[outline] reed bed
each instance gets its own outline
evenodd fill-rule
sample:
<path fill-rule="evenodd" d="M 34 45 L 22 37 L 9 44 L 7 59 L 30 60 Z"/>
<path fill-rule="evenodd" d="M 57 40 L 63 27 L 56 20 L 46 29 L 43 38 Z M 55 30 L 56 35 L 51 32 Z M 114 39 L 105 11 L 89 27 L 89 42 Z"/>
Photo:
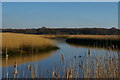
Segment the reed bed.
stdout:
<path fill-rule="evenodd" d="M 119 71 L 118 66 L 118 56 L 114 55 L 113 56 L 109 55 L 109 57 L 107 52 L 106 55 L 102 56 L 95 56 L 94 59 L 91 55 L 91 51 L 92 50 L 88 49 L 86 55 L 85 62 L 84 59 L 83 60 L 82 56 L 73 56 L 74 60 L 78 58 L 80 58 L 82 59 L 78 62 L 74 62 L 73 60 L 72 64 L 69 63 L 66 67 L 65 64 L 65 58 L 63 54 L 61 54 L 61 62 L 62 66 L 60 67 L 57 66 L 56 63 L 54 64 L 53 71 L 46 70 L 45 69 L 43 73 L 46 74 L 50 75 L 45 78 L 65 78 L 69 79 L 74 78 L 106 78 L 104 79 L 111 78 L 118 79 L 119 76 L 118 69 Z M 25 68 L 24 69 L 25 71 L 29 71 L 31 75 L 31 78 L 43 78 L 44 75 L 37 76 L 39 75 L 35 73 L 40 73 L 41 75 L 41 72 L 37 72 L 37 70 L 38 66 L 34 64 L 33 65 L 31 64 L 27 64 L 29 65 Z M 18 74 L 19 75 L 17 67 L 17 63 L 15 62 L 13 74 L 14 79 L 15 77 L 16 79 Z M 61 70 L 61 68 L 64 70 L 60 71 L 58 70 Z M 9 74 L 5 74 L 8 75 L 5 77 L 8 77 Z M 63 73 L 61 76 L 61 72 Z M 27 76 L 28 74 L 24 74 Z M 7 57 L 6 59 L 8 60 Z"/>
<path fill-rule="evenodd" d="M 43 46 L 50 45 L 50 46 L 54 45 L 53 41 L 49 39 L 45 39 L 38 36 L 32 35 L 23 34 L 11 33 L 1 33 L 2 35 L 2 48 L 18 48 L 22 45 L 36 46 Z"/>
<path fill-rule="evenodd" d="M 8 52 L 8 55 L 16 56 L 17 55 L 20 53 L 31 53 L 32 51 L 36 52 L 35 51 L 39 53 L 40 52 L 48 51 L 53 50 L 59 49 L 58 48 L 52 40 L 48 39 L 42 38 L 36 35 L 19 34 L 15 33 L 1 33 L 2 37 L 2 44 L 0 44 L 1 45 L 0 47 L 2 47 L 2 53 L 4 56 L 7 48 Z"/>
<path fill-rule="evenodd" d="M 81 58 L 81 61 L 76 63 L 77 62 L 75 62 L 71 64 L 68 64 L 70 65 L 65 67 L 67 68 L 64 68 L 63 72 L 64 74 L 60 76 L 60 73 L 55 70 L 50 74 L 52 74 L 51 78 L 52 77 L 57 78 L 69 78 L 67 79 L 72 78 L 111 78 L 118 79 L 119 75 L 118 70 L 119 72 L 118 65 L 118 56 L 114 55 L 115 56 L 108 56 L 108 53 L 105 54 L 107 55 L 101 56 L 95 56 L 94 59 L 91 57 L 91 52 L 89 48 L 88 51 L 88 52 L 86 56 L 86 60 L 84 62 L 81 56 L 74 56 L 75 60 L 77 58 Z M 64 56 L 62 53 L 61 57 L 62 59 L 61 63 L 65 64 L 63 62 L 64 60 Z M 82 71 L 82 73 L 79 72 Z M 53 75 L 52 73 L 54 73 L 54 75 Z M 57 75 L 57 76 L 55 75 L 56 73 Z"/>

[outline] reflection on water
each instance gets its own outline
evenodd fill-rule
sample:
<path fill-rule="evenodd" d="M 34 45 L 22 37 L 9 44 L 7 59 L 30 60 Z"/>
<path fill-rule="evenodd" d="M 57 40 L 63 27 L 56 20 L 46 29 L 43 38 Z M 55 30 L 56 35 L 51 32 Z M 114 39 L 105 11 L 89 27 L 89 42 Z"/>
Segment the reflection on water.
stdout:
<path fill-rule="evenodd" d="M 79 47 L 75 47 L 72 45 L 70 45 L 63 41 L 56 41 L 58 46 L 60 49 L 54 52 L 50 52 L 43 54 L 35 54 L 35 53 L 31 55 L 22 57 L 16 57 L 8 59 L 8 65 L 10 66 L 6 66 L 4 62 L 3 63 L 3 68 L 2 66 L 3 71 L 2 74 L 3 72 L 2 78 L 6 77 L 6 70 L 8 70 L 8 74 L 10 78 L 13 78 L 13 73 L 14 69 L 13 65 L 15 64 L 15 60 L 16 61 L 18 65 L 18 69 L 17 67 L 19 74 L 18 72 L 17 78 L 31 78 L 32 72 L 29 71 L 31 70 L 27 70 L 28 65 L 32 65 L 31 66 L 34 72 L 34 77 L 39 78 L 45 78 L 64 77 L 62 78 L 66 77 L 66 74 L 68 74 L 68 77 L 77 77 L 81 78 L 86 77 L 84 78 L 95 77 L 111 77 L 114 75 L 110 76 L 108 75 L 112 74 L 110 71 L 111 69 L 113 73 L 114 71 L 115 73 L 114 77 L 116 77 L 117 71 L 118 70 L 117 67 L 118 52 L 116 51 L 111 51 L 103 49 L 95 49 L 91 47 L 82 47 L 84 46 Z M 63 62 L 62 58 L 63 60 L 64 58 L 64 64 Z M 105 74 L 106 75 L 101 75 L 101 74 Z M 107 71 L 105 70 L 110 69 Z M 101 72 L 96 72 L 99 71 Z M 110 59 L 110 63 L 109 61 Z M 106 67 L 103 67 L 104 66 Z"/>
<path fill-rule="evenodd" d="M 37 53 L 32 54 L 32 53 L 29 55 L 24 55 L 24 54 L 19 56 L 13 57 L 9 57 L 8 63 L 6 66 L 6 62 L 4 57 L 2 61 L 2 66 L 4 67 L 9 66 L 13 66 L 15 63 L 15 61 L 18 65 L 21 64 L 32 62 L 38 61 L 49 57 L 52 56 L 53 53 L 55 53 L 55 51 L 51 51 L 51 52 Z"/>

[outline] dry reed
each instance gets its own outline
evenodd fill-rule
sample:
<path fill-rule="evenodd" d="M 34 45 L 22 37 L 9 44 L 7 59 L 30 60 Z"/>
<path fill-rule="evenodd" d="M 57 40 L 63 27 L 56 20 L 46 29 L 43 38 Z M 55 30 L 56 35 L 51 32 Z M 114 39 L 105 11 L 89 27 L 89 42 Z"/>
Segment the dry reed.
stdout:
<path fill-rule="evenodd" d="M 55 44 L 53 42 L 53 41 L 49 39 L 45 39 L 35 35 L 20 34 L 13 33 L 0 33 L 1 34 L 2 34 L 2 48 L 18 48 L 23 45 L 34 46 L 41 46 L 42 47 L 50 45 L 50 46 Z"/>

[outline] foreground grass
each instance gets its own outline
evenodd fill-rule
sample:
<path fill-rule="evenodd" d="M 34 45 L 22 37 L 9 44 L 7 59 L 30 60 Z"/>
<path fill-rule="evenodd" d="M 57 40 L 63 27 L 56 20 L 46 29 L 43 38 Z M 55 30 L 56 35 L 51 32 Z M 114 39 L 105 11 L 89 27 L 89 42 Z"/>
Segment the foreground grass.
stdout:
<path fill-rule="evenodd" d="M 111 78 L 118 79 L 119 77 L 118 60 L 118 56 L 116 55 L 112 55 L 114 56 L 107 54 L 109 53 L 105 53 L 106 55 L 99 56 L 95 55 L 94 58 L 91 56 L 91 51 L 89 48 L 87 52 L 84 60 L 83 56 L 73 56 L 73 62 L 68 64 L 69 65 L 64 64 L 66 63 L 65 59 L 64 54 L 60 54 L 62 55 L 58 57 L 61 57 L 61 62 L 62 66 L 57 66 L 59 65 L 54 64 L 53 69 L 51 72 L 49 69 L 43 70 L 43 72 L 39 72 L 37 71 L 39 67 L 36 65 L 32 64 L 28 64 L 27 67 L 24 67 L 23 70 L 27 72 L 28 71 L 30 72 L 24 75 L 27 79 L 28 77 L 26 76 L 30 74 L 31 78 L 43 78 L 43 76 L 48 76 L 45 78 L 68 78 L 66 79 L 75 78 L 79 78 L 77 79 L 82 78 L 109 78 L 107 79 Z M 18 71 L 20 70 L 17 67 L 18 62 L 17 64 L 15 61 L 14 66 L 14 71 L 12 71 L 13 73 L 13 78 L 18 78 L 18 75 L 20 75 Z M 76 62 L 76 59 L 79 59 L 77 58 L 81 59 L 80 61 Z M 5 72 L 5 79 L 7 74 Z M 7 61 L 6 62 L 7 64 Z M 39 74 L 41 75 L 38 75 Z"/>

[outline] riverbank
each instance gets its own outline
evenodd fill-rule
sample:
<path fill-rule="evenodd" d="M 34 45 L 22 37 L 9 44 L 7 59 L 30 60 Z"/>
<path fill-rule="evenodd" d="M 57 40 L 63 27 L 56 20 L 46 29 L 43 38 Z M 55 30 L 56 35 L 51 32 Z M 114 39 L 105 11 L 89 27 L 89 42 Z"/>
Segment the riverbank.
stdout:
<path fill-rule="evenodd" d="M 70 38 L 66 39 L 66 41 L 67 43 L 80 45 L 87 46 L 96 47 L 100 47 L 110 49 L 115 49 L 119 50 L 120 48 L 120 39 L 109 39 L 105 38 L 107 39 L 102 38 L 98 39 L 99 38 Z"/>
<path fill-rule="evenodd" d="M 12 33 L 1 33 L 0 35 L 2 35 L 2 44 L 0 44 L 2 48 L 2 55 L 6 55 L 6 53 L 9 55 L 13 55 L 11 56 L 17 55 L 21 53 L 27 54 L 29 53 L 36 52 L 36 53 L 48 51 L 59 49 L 55 44 L 54 41 L 50 40 L 51 39 L 47 39 L 33 35 L 22 34 Z"/>
<path fill-rule="evenodd" d="M 71 38 L 84 38 L 97 39 L 107 39 L 116 40 L 120 40 L 120 35 L 36 35 L 44 38 L 56 39 L 60 39 L 60 38 L 64 39 Z"/>

